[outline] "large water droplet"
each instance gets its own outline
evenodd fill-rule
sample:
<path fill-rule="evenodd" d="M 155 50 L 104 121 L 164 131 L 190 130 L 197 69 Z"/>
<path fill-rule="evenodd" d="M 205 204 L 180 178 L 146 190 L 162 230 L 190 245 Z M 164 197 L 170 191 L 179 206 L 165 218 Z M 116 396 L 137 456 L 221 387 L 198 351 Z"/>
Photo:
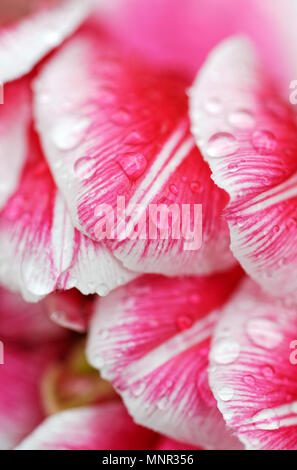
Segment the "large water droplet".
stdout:
<path fill-rule="evenodd" d="M 211 353 L 213 360 L 219 364 L 229 364 L 234 362 L 238 358 L 240 351 L 240 347 L 238 343 L 233 338 L 227 337 L 219 340 L 214 344 Z"/>
<path fill-rule="evenodd" d="M 123 170 L 129 178 L 133 180 L 136 179 L 141 176 L 144 172 L 147 166 L 147 161 L 145 157 L 141 154 L 139 153 L 135 153 L 137 154 L 128 154 L 123 156 L 119 159 L 119 163 L 121 166 Z"/>
<path fill-rule="evenodd" d="M 265 409 L 267 410 L 263 410 L 258 413 L 252 418 L 252 422 L 254 422 L 256 429 L 263 430 L 274 430 L 279 428 L 280 424 L 279 419 L 275 412 L 274 411 L 270 409 Z"/>
<path fill-rule="evenodd" d="M 95 160 L 93 158 L 87 157 L 82 157 L 75 162 L 74 167 L 74 171 L 77 177 L 82 180 L 85 180 L 91 177 L 93 173 L 94 169 Z"/>
<path fill-rule="evenodd" d="M 130 145 L 138 145 L 144 142 L 144 138 L 142 134 L 138 131 L 133 131 L 125 138 L 124 143 Z"/>
<path fill-rule="evenodd" d="M 273 133 L 269 131 L 265 130 L 258 130 L 253 133 L 252 138 L 252 144 L 259 154 L 264 155 L 272 153 L 275 150 L 276 146 L 276 139 Z"/>
<path fill-rule="evenodd" d="M 282 341 L 283 337 L 282 332 L 278 328 L 276 324 L 269 320 L 264 318 L 253 318 L 248 321 L 246 326 L 248 335 L 251 340 L 258 346 L 269 349 L 273 349 Z"/>
<path fill-rule="evenodd" d="M 205 102 L 205 108 L 209 113 L 214 114 L 220 113 L 222 109 L 222 105 L 221 101 L 217 98 L 216 97 L 212 97 Z"/>
<path fill-rule="evenodd" d="M 234 154 L 234 152 L 238 149 L 239 145 L 236 139 L 232 134 L 225 132 L 221 132 L 213 135 L 209 140 L 207 146 L 207 152 L 209 156 L 214 158 L 218 158 Z"/>
<path fill-rule="evenodd" d="M 251 112 L 247 111 L 248 110 L 238 109 L 240 110 L 233 111 L 229 116 L 229 122 L 235 127 L 239 129 L 249 129 L 253 127 L 255 122 L 254 123 L 254 118 Z"/>
<path fill-rule="evenodd" d="M 187 315 L 179 315 L 176 320 L 176 323 L 179 330 L 181 331 L 185 330 L 189 328 L 193 325 L 193 319 L 191 316 Z"/>
<path fill-rule="evenodd" d="M 124 126 L 130 123 L 131 121 L 131 115 L 128 111 L 124 110 L 117 110 L 112 116 L 112 121 L 116 124 L 122 126 Z"/>
<path fill-rule="evenodd" d="M 70 150 L 74 148 L 81 142 L 90 123 L 87 118 L 80 118 L 76 116 L 65 116 L 59 120 L 52 130 L 51 135 L 52 139 L 54 143 L 59 149 L 64 150 Z"/>
<path fill-rule="evenodd" d="M 146 386 L 145 382 L 138 382 L 132 386 L 132 394 L 136 397 L 138 397 L 143 394 L 144 391 Z"/>
<path fill-rule="evenodd" d="M 223 386 L 223 387 L 219 389 L 217 393 L 218 393 L 218 397 L 223 401 L 229 401 L 233 398 L 234 392 L 234 391 L 231 387 L 227 386 Z"/>

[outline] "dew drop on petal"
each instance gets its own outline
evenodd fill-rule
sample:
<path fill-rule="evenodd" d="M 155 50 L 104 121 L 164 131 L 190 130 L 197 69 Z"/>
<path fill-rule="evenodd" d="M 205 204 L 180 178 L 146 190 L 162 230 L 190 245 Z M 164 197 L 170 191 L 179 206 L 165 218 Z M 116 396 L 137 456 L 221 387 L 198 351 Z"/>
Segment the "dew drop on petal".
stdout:
<path fill-rule="evenodd" d="M 232 134 L 225 132 L 221 132 L 213 135 L 208 141 L 206 150 L 209 156 L 214 158 L 218 158 L 234 154 L 234 152 L 238 149 L 239 145 L 236 139 Z"/>
<path fill-rule="evenodd" d="M 229 364 L 234 362 L 238 358 L 240 351 L 240 347 L 237 341 L 230 337 L 226 337 L 219 340 L 214 344 L 212 348 L 211 355 L 214 361 L 219 364 Z"/>
<path fill-rule="evenodd" d="M 255 379 L 252 375 L 247 375 L 243 377 L 243 380 L 245 384 L 251 386 L 255 385 L 256 380 Z"/>
<path fill-rule="evenodd" d="M 270 409 L 266 409 L 261 411 L 254 416 L 253 415 L 252 421 L 257 429 L 262 430 L 274 430 L 279 429 L 280 425 L 280 422 L 278 417 L 274 411 Z"/>
<path fill-rule="evenodd" d="M 222 104 L 220 100 L 218 98 L 214 97 L 209 99 L 208 99 L 205 104 L 205 108 L 209 113 L 214 114 L 221 112 L 222 108 Z"/>
<path fill-rule="evenodd" d="M 266 365 L 262 367 L 262 373 L 265 378 L 270 379 L 274 376 L 275 372 L 274 368 L 273 367 L 269 365 Z"/>
<path fill-rule="evenodd" d="M 125 138 L 124 143 L 130 145 L 138 145 L 144 142 L 144 138 L 142 134 L 141 133 L 137 131 L 133 131 Z"/>
<path fill-rule="evenodd" d="M 195 194 L 195 193 L 199 193 L 201 190 L 201 186 L 199 182 L 198 182 L 195 181 L 190 183 L 190 187 L 191 191 Z"/>
<path fill-rule="evenodd" d="M 96 290 L 99 295 L 101 296 L 105 296 L 109 293 L 109 289 L 107 285 L 103 284 L 99 284 L 101 285 L 98 285 Z"/>
<path fill-rule="evenodd" d="M 141 176 L 144 172 L 147 166 L 147 161 L 145 157 L 140 153 L 135 153 L 137 154 L 128 154 L 123 156 L 119 159 L 119 163 L 121 167 L 125 173 L 129 178 L 133 180 L 136 179 Z"/>
<path fill-rule="evenodd" d="M 246 327 L 247 334 L 251 341 L 258 346 L 269 349 L 273 349 L 282 341 L 283 337 L 282 332 L 278 328 L 276 324 L 269 320 L 264 318 L 253 318 L 248 321 Z"/>
<path fill-rule="evenodd" d="M 139 382 L 133 385 L 131 390 L 133 395 L 136 397 L 138 397 L 143 394 L 144 391 L 146 386 L 145 382 Z"/>
<path fill-rule="evenodd" d="M 239 129 L 249 129 L 253 127 L 255 122 L 252 113 L 246 110 L 237 110 L 232 112 L 229 116 L 229 122 L 235 127 Z"/>
<path fill-rule="evenodd" d="M 172 184 L 170 184 L 169 188 L 171 193 L 175 195 L 179 194 L 178 193 L 178 189 L 176 185 Z"/>
<path fill-rule="evenodd" d="M 223 387 L 219 389 L 217 393 L 220 400 L 221 399 L 223 401 L 229 401 L 233 398 L 234 392 L 234 391 L 231 387 L 227 386 L 223 386 Z"/>
<path fill-rule="evenodd" d="M 129 124 L 131 121 L 131 116 L 129 112 L 125 110 L 118 110 L 112 115 L 112 119 L 113 123 L 118 125 L 123 126 Z"/>
<path fill-rule="evenodd" d="M 256 130 L 252 135 L 252 144 L 259 154 L 264 155 L 272 153 L 275 150 L 276 146 L 276 139 L 273 133 L 269 131 L 265 130 Z"/>
<path fill-rule="evenodd" d="M 77 177 L 82 180 L 85 180 L 91 177 L 93 173 L 95 160 L 93 158 L 89 157 L 82 157 L 77 160 L 74 165 L 74 171 Z"/>
<path fill-rule="evenodd" d="M 179 315 L 176 320 L 176 323 L 179 330 L 181 331 L 185 330 L 189 328 L 193 325 L 193 319 L 191 316 L 187 315 Z"/>
<path fill-rule="evenodd" d="M 63 116 L 56 124 L 52 130 L 51 135 L 53 141 L 56 146 L 61 150 L 70 150 L 76 147 L 82 140 L 84 138 L 85 132 L 89 126 L 89 120 L 86 118 L 79 118 L 76 116 Z"/>

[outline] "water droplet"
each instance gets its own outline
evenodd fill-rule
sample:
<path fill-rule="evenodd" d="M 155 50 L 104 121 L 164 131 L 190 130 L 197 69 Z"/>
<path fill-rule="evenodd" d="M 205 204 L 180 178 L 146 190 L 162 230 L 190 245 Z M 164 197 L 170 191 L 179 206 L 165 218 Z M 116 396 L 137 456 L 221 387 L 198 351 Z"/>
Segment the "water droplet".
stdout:
<path fill-rule="evenodd" d="M 275 373 L 275 371 L 273 367 L 269 365 L 266 365 L 262 367 L 262 372 L 263 376 L 267 378 L 268 379 L 269 377 L 269 379 L 273 377 Z"/>
<path fill-rule="evenodd" d="M 276 324 L 269 320 L 264 318 L 254 318 L 249 320 L 246 327 L 248 336 L 256 345 L 264 348 L 271 349 L 275 348 L 282 340 L 283 336 L 281 332 L 278 328 Z"/>
<path fill-rule="evenodd" d="M 195 182 L 190 183 L 190 188 L 193 193 L 199 193 L 201 189 L 201 186 L 199 182 L 195 181 Z"/>
<path fill-rule="evenodd" d="M 195 293 L 194 293 L 190 295 L 189 298 L 190 303 L 194 304 L 198 304 L 200 302 L 201 298 L 199 294 Z"/>
<path fill-rule="evenodd" d="M 217 98 L 215 97 L 211 97 L 213 98 L 208 99 L 205 104 L 205 108 L 208 112 L 212 114 L 216 114 L 220 112 L 222 109 L 222 105 L 221 101 Z"/>
<path fill-rule="evenodd" d="M 274 225 L 272 229 L 273 233 L 278 233 L 280 231 L 280 227 L 278 225 Z"/>
<path fill-rule="evenodd" d="M 98 285 L 96 290 L 98 295 L 102 296 L 106 296 L 109 292 L 109 290 L 108 286 L 104 284 L 99 284 L 101 285 Z"/>
<path fill-rule="evenodd" d="M 256 429 L 263 430 L 274 430 L 279 428 L 280 424 L 279 419 L 278 417 L 274 411 L 270 409 L 266 409 L 261 411 L 254 416 L 253 415 L 252 421 L 255 425 Z"/>
<path fill-rule="evenodd" d="M 172 184 L 169 186 L 169 188 L 172 194 L 177 195 L 178 193 L 178 189 L 176 185 Z"/>
<path fill-rule="evenodd" d="M 243 377 L 243 380 L 245 384 L 251 386 L 255 385 L 256 380 L 255 379 L 252 375 L 247 375 Z"/>
<path fill-rule="evenodd" d="M 52 139 L 54 143 L 59 149 L 64 150 L 70 150 L 74 148 L 81 142 L 90 123 L 87 118 L 79 118 L 76 116 L 65 116 L 53 127 L 51 134 Z"/>
<path fill-rule="evenodd" d="M 232 172 L 236 172 L 239 168 L 238 164 L 234 163 L 230 163 L 228 166 L 229 171 Z"/>
<path fill-rule="evenodd" d="M 119 163 L 123 170 L 129 178 L 133 180 L 136 179 L 141 176 L 144 172 L 147 166 L 147 160 L 142 154 L 138 153 L 136 154 L 128 154 L 124 156 L 119 159 Z"/>
<path fill-rule="evenodd" d="M 136 131 L 133 131 L 128 135 L 124 141 L 125 144 L 132 145 L 138 145 L 144 142 L 144 140 L 143 136 L 140 132 Z"/>
<path fill-rule="evenodd" d="M 207 152 L 210 157 L 217 158 L 227 156 L 232 154 L 238 149 L 239 145 L 237 141 L 233 135 L 229 133 L 225 132 L 221 132 L 213 135 L 209 140 L 207 146 Z"/>
<path fill-rule="evenodd" d="M 229 122 L 235 127 L 241 129 L 249 129 L 253 127 L 254 125 L 254 118 L 251 112 L 241 109 L 233 112 L 229 115 Z"/>
<path fill-rule="evenodd" d="M 163 397 L 158 401 L 157 406 L 160 410 L 164 410 L 168 405 L 168 398 L 165 396 Z"/>
<path fill-rule="evenodd" d="M 88 157 L 82 157 L 75 162 L 74 167 L 74 171 L 77 177 L 82 180 L 85 180 L 91 177 L 93 173 L 94 169 L 95 159 Z"/>
<path fill-rule="evenodd" d="M 215 343 L 212 349 L 211 354 L 213 360 L 219 364 L 229 364 L 234 362 L 238 358 L 240 351 L 240 347 L 238 343 L 233 338 L 227 337 L 219 340 Z"/>
<path fill-rule="evenodd" d="M 234 391 L 231 387 L 227 386 L 224 386 L 218 390 L 218 397 L 223 401 L 229 401 L 233 398 L 234 392 Z"/>
<path fill-rule="evenodd" d="M 112 121 L 116 124 L 122 126 L 129 124 L 131 121 L 131 115 L 128 111 L 124 110 L 117 110 L 112 116 Z"/>
<path fill-rule="evenodd" d="M 176 322 L 178 329 L 181 331 L 188 329 L 193 325 L 193 319 L 191 316 L 187 315 L 181 315 L 177 317 Z"/>
<path fill-rule="evenodd" d="M 145 382 L 139 382 L 135 384 L 134 384 L 132 388 L 132 394 L 136 397 L 138 397 L 143 394 L 144 391 L 146 386 Z"/>
<path fill-rule="evenodd" d="M 252 138 L 252 144 L 259 154 L 264 155 L 272 153 L 275 150 L 276 146 L 276 139 L 273 133 L 269 131 L 263 130 L 258 130 L 253 133 Z"/>
<path fill-rule="evenodd" d="M 297 220 L 294 218 L 290 218 L 287 222 L 287 228 L 291 231 L 295 230 L 297 226 Z"/>

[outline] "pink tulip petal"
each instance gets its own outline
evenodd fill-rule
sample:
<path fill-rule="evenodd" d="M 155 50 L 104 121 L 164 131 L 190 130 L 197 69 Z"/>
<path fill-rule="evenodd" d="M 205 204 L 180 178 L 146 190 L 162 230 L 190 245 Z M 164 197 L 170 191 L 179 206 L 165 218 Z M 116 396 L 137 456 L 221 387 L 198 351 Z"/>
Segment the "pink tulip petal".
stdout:
<path fill-rule="evenodd" d="M 289 66 L 293 63 L 287 55 L 288 50 L 294 52 L 294 61 L 296 57 L 294 45 L 296 41 L 294 15 L 294 2 L 287 0 L 280 2 L 249 0 L 242 1 L 234 0 L 141 0 L 114 0 L 99 5 L 99 12 L 104 22 L 104 26 L 123 43 L 151 61 L 155 61 L 159 66 L 184 71 L 192 80 L 210 51 L 221 40 L 239 32 L 247 35 L 253 39 L 259 48 L 265 61 L 265 65 L 279 77 L 286 78 L 285 85 L 287 90 L 288 79 L 292 78 L 292 72 L 288 75 Z"/>
<path fill-rule="evenodd" d="M 296 375 L 296 343 L 291 351 L 292 341 L 296 341 L 297 332 L 296 325 L 297 315 L 295 310 L 284 307 L 266 294 L 254 283 L 249 280 L 244 283 L 231 300 L 223 309 L 213 338 L 210 356 L 211 366 L 209 371 L 210 384 L 227 424 L 235 430 L 238 436 L 249 448 L 268 449 L 297 449 L 297 398 Z"/>
<path fill-rule="evenodd" d="M 93 312 L 94 301 L 93 296 L 85 296 L 75 289 L 70 289 L 72 290 L 55 292 L 47 296 L 43 301 L 43 303 L 51 320 L 61 326 L 81 333 L 87 330 L 90 318 Z"/>
<path fill-rule="evenodd" d="M 65 330 L 56 326 L 53 322 L 48 319 L 44 303 L 30 304 L 24 301 L 21 296 L 5 289 L 0 286 L 0 339 L 3 341 L 16 342 L 31 345 L 37 343 L 41 343 L 52 340 L 65 338 Z"/>
<path fill-rule="evenodd" d="M 156 450 L 200 450 L 200 449 L 173 440 L 165 437 L 161 437 L 155 449 Z"/>
<path fill-rule="evenodd" d="M 34 66 L 38 62 L 47 54 L 56 47 L 69 35 L 74 31 L 85 18 L 89 12 L 93 2 L 92 0 L 64 0 L 52 2 L 45 0 L 26 16 L 13 23 L 0 25 L 0 83 L 10 81 L 28 73 Z M 6 18 L 0 18 L 2 20 Z"/>
<path fill-rule="evenodd" d="M 59 413 L 48 418 L 26 439 L 18 446 L 17 450 L 132 450 L 149 449 L 155 438 L 152 432 L 135 424 L 127 413 L 123 405 L 119 402 L 114 402 L 96 406 L 73 409 Z"/>
<path fill-rule="evenodd" d="M 30 116 L 30 98 L 28 80 L 24 80 L 17 81 L 5 86 L 5 91 L 3 88 L 3 105 L 1 102 L 2 96 L 0 90 L 0 209 L 4 206 L 8 199 L 16 189 L 25 160 L 27 149 L 27 134 Z"/>
<path fill-rule="evenodd" d="M 219 46 L 210 56 L 191 91 L 191 102 L 192 128 L 204 156 L 211 168 L 215 182 L 230 195 L 230 202 L 225 212 L 230 229 L 231 239 L 231 249 L 246 271 L 268 291 L 274 295 L 282 296 L 293 302 L 297 301 L 297 292 L 294 272 L 297 258 L 296 242 L 297 210 L 296 172 L 297 168 L 297 129 L 293 113 L 289 105 L 279 97 L 266 76 L 249 44 L 242 39 L 232 38 Z"/>
<path fill-rule="evenodd" d="M 40 423 L 44 416 L 40 396 L 40 380 L 45 368 L 56 355 L 59 351 L 60 347 L 53 346 L 49 347 L 47 346 L 43 347 L 39 345 L 38 348 L 29 350 L 10 346 L 10 343 L 4 343 L 4 364 L 0 366 L 0 393 L 1 397 L 0 404 L 0 449 L 6 450 L 15 446 L 30 432 Z"/>
<path fill-rule="evenodd" d="M 227 202 L 226 195 L 215 186 L 210 178 L 208 166 L 203 162 L 189 130 L 185 84 L 182 79 L 151 70 L 147 66 L 115 48 L 101 38 L 97 29 L 88 28 L 74 37 L 45 66 L 35 84 L 35 109 L 38 126 L 45 152 L 55 179 L 67 203 L 76 227 L 95 240 L 101 239 L 98 234 L 98 225 L 104 216 L 98 213 L 106 204 L 115 215 L 115 233 L 110 234 L 109 247 L 127 268 L 140 272 L 156 272 L 169 275 L 198 273 L 207 274 L 230 267 L 234 261 L 228 250 L 229 238 L 221 213 Z M 158 233 L 155 240 L 147 233 L 144 240 L 141 234 L 131 241 L 128 222 L 147 228 L 149 222 L 147 210 L 150 203 L 163 203 L 166 207 L 176 204 L 181 217 L 183 203 L 193 205 L 203 204 L 203 243 L 201 249 L 185 249 L 185 237 L 174 238 L 172 230 L 164 240 Z M 117 216 L 118 197 L 122 198 L 126 207 L 126 216 Z M 80 66 L 74 76 L 73 71 L 78 62 Z M 127 234 L 122 226 L 127 223 Z M 200 225 L 196 218 L 197 233 Z"/>
<path fill-rule="evenodd" d="M 27 300 L 37 300 L 57 289 L 69 289 L 76 287 L 84 294 L 97 293 L 104 296 L 112 289 L 134 278 L 135 274 L 124 269 L 116 259 L 109 253 L 105 247 L 93 242 L 73 228 L 69 215 L 64 202 L 57 190 L 41 152 L 37 136 L 31 132 L 29 154 L 18 189 L 10 199 L 5 208 L 0 215 L 0 242 L 1 250 L 0 254 L 1 264 L 0 276 L 2 284 L 15 290 L 20 290 Z"/>
<path fill-rule="evenodd" d="M 210 337 L 217 318 L 214 308 L 224 301 L 238 280 L 238 269 L 224 274 L 206 278 L 191 278 L 169 279 L 158 276 L 145 276 L 115 291 L 107 297 L 101 300 L 91 322 L 87 351 L 89 362 L 101 372 L 103 376 L 112 382 L 122 396 L 129 411 L 137 422 L 180 441 L 196 446 L 201 445 L 211 448 L 235 447 L 237 442 L 226 430 L 208 385 L 207 372 L 209 345 Z"/>

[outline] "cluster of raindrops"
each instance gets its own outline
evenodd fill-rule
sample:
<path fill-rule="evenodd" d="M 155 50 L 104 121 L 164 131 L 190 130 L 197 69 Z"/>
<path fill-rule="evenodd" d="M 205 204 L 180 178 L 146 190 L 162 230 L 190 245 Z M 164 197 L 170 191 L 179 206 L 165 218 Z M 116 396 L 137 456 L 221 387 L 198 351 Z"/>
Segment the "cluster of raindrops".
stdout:
<path fill-rule="evenodd" d="M 239 135 L 243 132 L 248 132 L 250 136 L 250 142 L 255 151 L 260 155 L 267 155 L 273 153 L 276 148 L 277 142 L 275 135 L 270 130 L 264 129 L 258 129 L 254 130 L 256 122 L 253 112 L 247 109 L 239 108 L 231 111 L 226 117 L 227 123 L 233 127 L 237 131 Z M 214 158 L 219 158 L 233 155 L 240 149 L 240 143 L 234 133 L 227 131 L 221 131 L 214 134 L 209 138 L 206 147 L 206 151 L 209 157 Z M 223 112 L 224 107 L 219 98 L 211 97 L 206 102 L 204 106 L 207 112 L 212 115 L 217 115 Z M 235 171 L 235 166 L 232 170 Z"/>

